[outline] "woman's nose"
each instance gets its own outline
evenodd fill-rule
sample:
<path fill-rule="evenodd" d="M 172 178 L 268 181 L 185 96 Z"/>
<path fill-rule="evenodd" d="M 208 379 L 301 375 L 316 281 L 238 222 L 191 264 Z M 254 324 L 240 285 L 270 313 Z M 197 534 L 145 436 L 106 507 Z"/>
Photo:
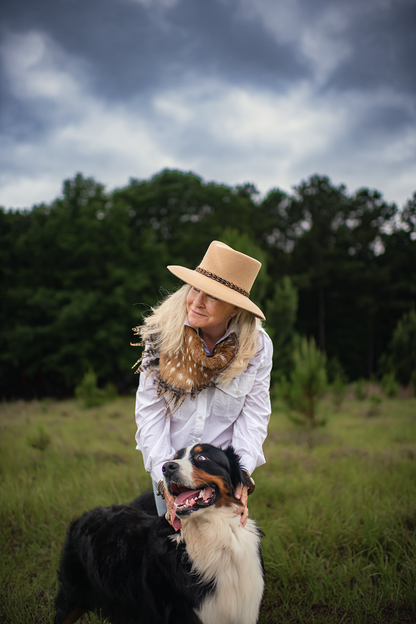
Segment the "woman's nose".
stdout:
<path fill-rule="evenodd" d="M 194 302 L 197 306 L 201 306 L 204 304 L 205 300 L 205 293 L 199 292 L 197 296 L 194 301 Z"/>

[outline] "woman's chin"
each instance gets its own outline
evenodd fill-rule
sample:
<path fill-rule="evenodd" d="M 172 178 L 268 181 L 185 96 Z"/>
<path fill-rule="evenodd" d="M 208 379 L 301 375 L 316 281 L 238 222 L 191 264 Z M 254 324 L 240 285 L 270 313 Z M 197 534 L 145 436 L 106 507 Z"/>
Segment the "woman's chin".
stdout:
<path fill-rule="evenodd" d="M 193 327 L 197 327 L 197 328 L 201 327 L 205 324 L 206 320 L 205 317 L 197 315 L 191 313 L 189 314 L 188 315 L 188 320 Z"/>

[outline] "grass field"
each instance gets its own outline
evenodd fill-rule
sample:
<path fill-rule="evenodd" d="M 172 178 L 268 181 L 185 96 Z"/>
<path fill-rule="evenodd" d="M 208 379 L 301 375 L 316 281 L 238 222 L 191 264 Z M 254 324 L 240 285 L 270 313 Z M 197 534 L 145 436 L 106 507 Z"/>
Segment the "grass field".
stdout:
<path fill-rule="evenodd" d="M 281 405 L 275 402 L 267 441 L 265 445 L 267 464 L 255 471 L 257 490 L 250 500 L 250 516 L 255 518 L 265 534 L 263 546 L 267 586 L 261 612 L 260 623 L 416 623 L 416 399 L 383 399 L 377 415 L 368 416 L 369 403 L 349 398 L 336 413 L 329 400 L 322 406 L 327 418 L 327 425 L 311 430 L 295 425 L 285 415 Z M 134 448 L 133 398 L 121 398 L 100 408 L 80 409 L 74 401 L 15 402 L 0 404 L 0 470 L 1 530 L 0 624 L 41 624 L 53 622 L 53 603 L 56 590 L 56 571 L 67 525 L 73 517 L 95 506 L 129 501 L 149 487 L 149 479 L 143 469 L 141 456 Z M 85 624 L 99 621 L 93 616 L 85 616 L 79 621 Z"/>

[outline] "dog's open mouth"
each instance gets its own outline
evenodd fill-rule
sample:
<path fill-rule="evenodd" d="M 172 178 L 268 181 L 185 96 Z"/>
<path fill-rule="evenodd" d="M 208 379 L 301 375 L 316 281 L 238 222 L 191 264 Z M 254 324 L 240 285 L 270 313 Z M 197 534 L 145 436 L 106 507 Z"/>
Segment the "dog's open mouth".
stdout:
<path fill-rule="evenodd" d="M 180 529 L 182 525 L 179 516 L 186 516 L 201 508 L 212 505 L 216 497 L 216 490 L 214 486 L 206 486 L 200 489 L 192 489 L 180 484 L 172 482 L 169 487 L 170 493 L 175 497 L 174 508 L 172 516 L 172 523 L 175 529 Z"/>

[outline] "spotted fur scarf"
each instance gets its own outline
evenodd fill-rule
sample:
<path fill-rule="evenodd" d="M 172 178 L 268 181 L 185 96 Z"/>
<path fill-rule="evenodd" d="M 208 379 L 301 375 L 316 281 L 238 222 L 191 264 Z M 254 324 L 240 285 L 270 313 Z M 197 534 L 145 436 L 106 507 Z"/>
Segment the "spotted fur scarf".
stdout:
<path fill-rule="evenodd" d="M 178 355 L 168 356 L 164 354 L 160 355 L 155 346 L 156 340 L 150 340 L 146 345 L 146 349 L 138 362 L 139 366 L 135 373 L 144 372 L 148 375 L 153 373 L 158 396 L 166 395 L 166 410 L 170 407 L 170 415 L 176 411 L 189 396 L 193 401 L 201 391 L 209 387 L 213 387 L 219 375 L 234 359 L 237 349 L 237 338 L 235 334 L 231 334 L 216 346 L 212 356 L 207 356 L 201 339 L 196 331 L 192 327 L 184 326 L 184 341 L 182 349 Z"/>

